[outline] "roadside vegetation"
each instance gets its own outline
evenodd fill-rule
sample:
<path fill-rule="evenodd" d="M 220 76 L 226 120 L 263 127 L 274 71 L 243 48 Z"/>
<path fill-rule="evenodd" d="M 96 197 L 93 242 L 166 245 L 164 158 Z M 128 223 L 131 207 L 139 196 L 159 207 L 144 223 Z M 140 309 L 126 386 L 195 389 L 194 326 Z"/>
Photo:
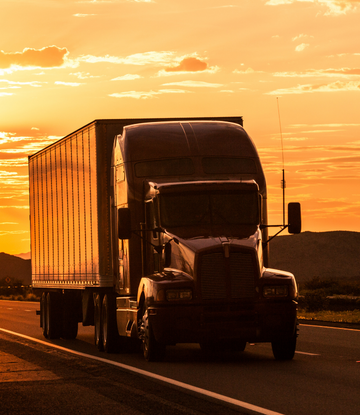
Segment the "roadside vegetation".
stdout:
<path fill-rule="evenodd" d="M 357 324 L 360 324 L 360 277 L 355 279 L 344 279 L 340 280 L 331 278 L 325 279 L 315 277 L 299 285 L 299 319 L 326 321 Z"/>
<path fill-rule="evenodd" d="M 339 280 L 333 279 L 322 279 L 315 277 L 299 285 L 299 309 L 298 314 L 299 320 L 306 320 L 323 321 L 356 324 L 360 324 L 360 277 L 356 279 Z M 22 285 L 21 281 L 15 281 L 8 285 L 4 279 L 0 279 L 0 300 L 27 301 L 40 301 L 39 297 L 33 294 L 31 287 Z"/>
<path fill-rule="evenodd" d="M 31 286 L 24 286 L 20 280 L 15 280 L 8 283 L 5 278 L 0 279 L 0 300 L 26 301 L 39 301 L 39 297 L 33 294 Z"/>

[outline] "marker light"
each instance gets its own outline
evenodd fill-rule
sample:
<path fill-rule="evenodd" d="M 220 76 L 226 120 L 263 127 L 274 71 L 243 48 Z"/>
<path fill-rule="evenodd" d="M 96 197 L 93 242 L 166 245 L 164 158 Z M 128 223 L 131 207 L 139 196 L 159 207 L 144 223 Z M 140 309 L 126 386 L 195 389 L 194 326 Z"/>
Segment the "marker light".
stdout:
<path fill-rule="evenodd" d="M 170 301 L 187 300 L 188 301 L 192 299 L 192 290 L 188 289 L 181 289 L 177 290 L 167 290 L 166 293 L 166 298 L 169 302 Z"/>
<path fill-rule="evenodd" d="M 263 296 L 266 298 L 272 298 L 287 297 L 288 295 L 288 286 L 286 285 L 265 285 L 263 288 Z"/>

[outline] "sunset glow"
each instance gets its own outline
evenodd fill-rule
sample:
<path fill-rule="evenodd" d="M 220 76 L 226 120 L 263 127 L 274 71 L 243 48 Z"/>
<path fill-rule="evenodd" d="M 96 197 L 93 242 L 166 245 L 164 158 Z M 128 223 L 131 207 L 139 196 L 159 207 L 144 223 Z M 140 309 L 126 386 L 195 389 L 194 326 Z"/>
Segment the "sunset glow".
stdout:
<path fill-rule="evenodd" d="M 0 252 L 15 254 L 30 251 L 28 195 L 28 156 L 95 119 L 112 118 L 127 118 L 243 116 L 245 128 L 257 146 L 266 174 L 269 196 L 269 223 L 282 223 L 282 191 L 280 185 L 282 169 L 286 170 L 286 202 L 296 201 L 302 204 L 303 230 L 314 231 L 346 230 L 360 232 L 360 55 L 359 36 L 360 0 L 140 0 L 56 0 L 39 2 L 32 0 L 1 0 L 0 95 L 1 110 L 0 115 Z"/>

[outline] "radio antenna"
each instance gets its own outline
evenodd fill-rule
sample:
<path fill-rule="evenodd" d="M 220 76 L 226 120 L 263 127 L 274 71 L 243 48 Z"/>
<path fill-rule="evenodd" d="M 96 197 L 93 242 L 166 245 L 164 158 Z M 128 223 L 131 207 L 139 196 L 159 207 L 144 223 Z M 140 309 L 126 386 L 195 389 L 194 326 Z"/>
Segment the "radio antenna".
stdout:
<path fill-rule="evenodd" d="M 277 105 L 278 113 L 279 125 L 281 142 L 282 158 L 282 174 L 281 187 L 283 191 L 283 225 L 285 228 L 285 191 L 286 185 L 285 176 L 284 157 L 283 138 L 282 133 L 281 120 L 280 113 L 279 100 L 277 96 Z"/>

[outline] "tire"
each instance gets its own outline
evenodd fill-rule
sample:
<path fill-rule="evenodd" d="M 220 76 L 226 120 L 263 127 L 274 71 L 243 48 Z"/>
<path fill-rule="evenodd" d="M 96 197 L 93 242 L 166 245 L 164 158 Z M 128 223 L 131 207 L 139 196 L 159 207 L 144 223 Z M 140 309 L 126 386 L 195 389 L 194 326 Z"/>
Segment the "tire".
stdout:
<path fill-rule="evenodd" d="M 56 292 L 48 292 L 46 295 L 45 318 L 45 329 L 46 335 L 44 336 L 48 339 L 59 339 L 61 336 L 61 321 L 62 313 L 61 294 Z"/>
<path fill-rule="evenodd" d="M 63 296 L 62 324 L 62 332 L 61 337 L 68 340 L 72 339 L 76 339 L 78 331 L 78 325 L 77 304 L 77 300 L 76 296 L 71 293 L 64 293 Z"/>
<path fill-rule="evenodd" d="M 113 353 L 119 351 L 120 341 L 120 337 L 118 333 L 117 325 L 116 320 L 116 301 L 115 296 L 109 294 L 105 294 L 103 298 L 101 310 L 101 334 L 103 349 L 106 353 Z"/>
<path fill-rule="evenodd" d="M 94 334 L 94 342 L 99 351 L 103 351 L 103 341 L 102 337 L 101 320 L 101 309 L 103 296 L 99 293 L 95 293 L 94 296 L 94 329 L 95 327 Z"/>
<path fill-rule="evenodd" d="M 143 314 L 140 331 L 140 336 L 142 340 L 142 346 L 144 358 L 149 362 L 154 361 L 163 361 L 166 353 L 166 345 L 158 342 L 155 338 L 153 332 L 150 321 L 149 322 L 148 310 L 146 306 Z"/>
<path fill-rule="evenodd" d="M 297 334 L 296 336 L 296 333 L 290 337 L 276 340 L 272 341 L 272 349 L 274 357 L 276 360 L 280 360 L 284 361 L 288 360 L 292 360 L 294 356 L 296 348 Z"/>

